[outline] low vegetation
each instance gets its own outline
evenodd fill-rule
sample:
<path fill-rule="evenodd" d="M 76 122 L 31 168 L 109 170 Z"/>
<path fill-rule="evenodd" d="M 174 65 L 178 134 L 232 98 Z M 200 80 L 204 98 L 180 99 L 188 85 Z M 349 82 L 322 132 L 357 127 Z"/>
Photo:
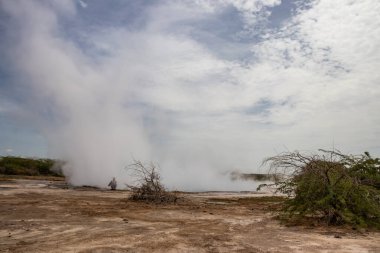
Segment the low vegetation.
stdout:
<path fill-rule="evenodd" d="M 271 173 L 282 174 L 283 178 L 270 185 L 262 185 L 258 187 L 271 186 L 276 188 L 279 192 L 287 194 L 289 198 L 286 200 L 282 209 L 282 217 L 290 221 L 306 219 L 318 219 L 324 221 L 330 225 L 348 224 L 357 227 L 373 227 L 380 228 L 380 162 L 379 158 L 374 158 L 367 152 L 362 155 L 346 155 L 336 150 L 332 151 L 320 150 L 320 152 L 315 154 L 303 154 L 297 151 L 295 152 L 284 153 L 273 157 L 267 158 L 264 162 L 270 164 L 270 169 Z"/>
<path fill-rule="evenodd" d="M 35 176 L 59 176 L 57 177 L 63 176 L 61 170 L 60 165 L 55 160 L 49 159 L 38 159 L 26 158 L 10 156 L 6 156 L 4 157 L 0 157 L 0 174 L 7 175 L 12 175 Z"/>
<path fill-rule="evenodd" d="M 235 171 L 230 172 L 230 179 L 233 181 L 239 180 L 248 181 L 264 182 L 265 181 L 276 181 L 280 180 L 279 176 L 275 174 L 271 174 L 267 173 L 266 174 L 254 173 L 242 173 L 238 171 L 235 170 Z"/>
<path fill-rule="evenodd" d="M 155 203 L 175 203 L 178 198 L 176 194 L 167 191 L 161 181 L 160 175 L 158 171 L 157 166 L 152 163 L 146 165 L 139 161 L 135 161 L 127 168 L 132 171 L 132 177 L 136 179 L 136 185 L 126 185 L 132 192 L 130 198 L 131 200 L 148 202 Z"/>

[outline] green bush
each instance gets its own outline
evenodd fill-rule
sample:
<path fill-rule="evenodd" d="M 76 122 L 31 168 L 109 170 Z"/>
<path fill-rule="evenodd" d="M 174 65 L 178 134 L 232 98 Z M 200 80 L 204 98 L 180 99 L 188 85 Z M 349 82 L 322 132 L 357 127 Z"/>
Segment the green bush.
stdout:
<path fill-rule="evenodd" d="M 0 158 L 0 174 L 11 175 L 21 175 L 34 176 L 38 175 L 55 176 L 62 176 L 61 172 L 52 170 L 53 166 L 57 163 L 51 159 L 40 159 L 24 158 L 18 157 L 6 156 Z"/>
<path fill-rule="evenodd" d="M 284 206 L 283 211 L 284 216 L 290 219 L 301 219 L 309 217 L 318 218 L 325 220 L 327 224 L 349 224 L 361 227 L 376 227 L 380 228 L 380 162 L 379 158 L 372 158 L 368 152 L 358 156 L 349 155 L 345 155 L 337 151 L 330 151 L 320 150 L 319 154 L 302 154 L 299 152 L 291 152 L 268 158 L 263 162 L 270 163 L 271 171 L 282 174 L 282 179 L 278 181 L 274 184 L 278 191 L 289 195 L 289 197 Z"/>

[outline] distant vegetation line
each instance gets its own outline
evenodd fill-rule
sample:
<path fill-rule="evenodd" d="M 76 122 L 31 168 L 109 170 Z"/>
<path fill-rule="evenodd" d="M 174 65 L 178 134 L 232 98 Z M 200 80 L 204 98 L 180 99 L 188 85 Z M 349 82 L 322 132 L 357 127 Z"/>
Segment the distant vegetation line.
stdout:
<path fill-rule="evenodd" d="M 63 162 L 61 161 L 50 159 L 42 159 L 26 158 L 11 156 L 0 157 L 0 174 L 7 175 L 14 175 L 37 176 L 54 176 L 63 177 L 62 168 Z"/>

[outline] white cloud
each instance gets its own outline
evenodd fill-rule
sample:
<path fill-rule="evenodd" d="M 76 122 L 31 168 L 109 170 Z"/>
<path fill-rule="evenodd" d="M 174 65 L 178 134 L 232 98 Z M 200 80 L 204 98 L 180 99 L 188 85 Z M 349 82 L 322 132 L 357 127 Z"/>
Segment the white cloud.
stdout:
<path fill-rule="evenodd" d="M 10 148 L 6 148 L 5 151 L 7 153 L 12 153 L 13 151 L 14 150 Z"/>
<path fill-rule="evenodd" d="M 88 4 L 84 1 L 82 0 L 78 0 L 78 2 L 82 8 L 87 8 Z"/>
<path fill-rule="evenodd" d="M 376 110 L 380 107 L 379 92 L 380 42 L 379 3 L 369 0 L 357 2 L 321 0 L 302 10 L 279 30 L 261 30 L 267 34 L 261 43 L 252 42 L 252 61 L 230 61 L 213 54 L 207 46 L 192 36 L 195 22 L 207 22 L 209 15 L 216 15 L 219 11 L 232 6 L 238 10 L 244 21 L 244 29 L 252 29 L 260 19 L 267 17 L 267 8 L 279 5 L 280 1 L 199 1 L 171 1 L 155 5 L 146 11 L 145 26 L 137 30 L 120 27 L 104 27 L 83 32 L 90 49 L 83 50 L 73 39 L 61 34 L 57 8 L 35 1 L 11 1 L 3 6 L 22 28 L 15 31 L 21 39 L 9 49 L 19 74 L 29 82 L 23 84 L 33 92 L 25 109 L 36 118 L 36 122 L 49 140 L 52 154 L 71 161 L 69 171 L 74 183 L 103 184 L 115 175 L 125 175 L 121 168 L 130 160 L 131 154 L 140 159 L 158 161 L 163 169 L 164 177 L 169 186 L 184 189 L 254 189 L 253 185 L 239 185 L 222 178 L 221 174 L 230 169 L 255 170 L 262 158 L 284 149 L 311 149 L 331 147 L 333 143 L 344 151 L 361 152 L 368 149 L 379 152 L 380 117 Z M 103 53 L 94 57 L 85 50 Z M 77 18 L 75 12 L 67 13 L 68 18 Z M 258 107 L 265 100 L 265 113 Z M 200 174 L 204 180 L 198 180 Z"/>

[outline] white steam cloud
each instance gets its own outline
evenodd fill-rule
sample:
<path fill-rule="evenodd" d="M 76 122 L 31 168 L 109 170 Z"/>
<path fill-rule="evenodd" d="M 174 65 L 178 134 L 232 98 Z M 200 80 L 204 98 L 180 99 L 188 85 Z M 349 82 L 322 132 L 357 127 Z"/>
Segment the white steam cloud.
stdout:
<path fill-rule="evenodd" d="M 18 75 L 12 79 L 14 93 L 23 95 L 23 102 L 18 101 L 28 121 L 38 128 L 48 141 L 50 156 L 69 161 L 64 171 L 73 184 L 104 186 L 115 175 L 121 183 L 129 180 L 124 168 L 134 158 L 160 164 L 164 181 L 171 189 L 192 190 L 255 190 L 253 182 L 231 182 L 227 172 L 238 169 L 248 173 L 256 171 L 262 159 L 284 149 L 303 149 L 330 148 L 333 143 L 344 151 L 353 152 L 371 151 L 380 154 L 380 124 L 380 88 L 380 20 L 378 16 L 380 5 L 377 0 L 349 1 L 316 1 L 307 6 L 299 6 L 298 11 L 278 28 L 262 30 L 260 41 L 254 35 L 270 16 L 270 7 L 278 6 L 281 1 L 163 1 L 146 7 L 139 28 L 105 25 L 90 27 L 70 27 L 70 22 L 80 18 L 79 5 L 83 11 L 91 10 L 91 1 L 65 1 L 5 0 L 0 2 L 1 10 L 9 16 L 6 35 L 12 42 L 0 48 L 8 53 L 12 70 Z M 197 37 L 199 24 L 216 18 L 227 8 L 233 8 L 240 14 L 243 32 L 236 34 L 236 38 L 245 35 L 253 41 L 247 43 L 246 58 L 232 60 L 222 56 Z M 241 50 L 231 47 L 238 55 Z"/>

